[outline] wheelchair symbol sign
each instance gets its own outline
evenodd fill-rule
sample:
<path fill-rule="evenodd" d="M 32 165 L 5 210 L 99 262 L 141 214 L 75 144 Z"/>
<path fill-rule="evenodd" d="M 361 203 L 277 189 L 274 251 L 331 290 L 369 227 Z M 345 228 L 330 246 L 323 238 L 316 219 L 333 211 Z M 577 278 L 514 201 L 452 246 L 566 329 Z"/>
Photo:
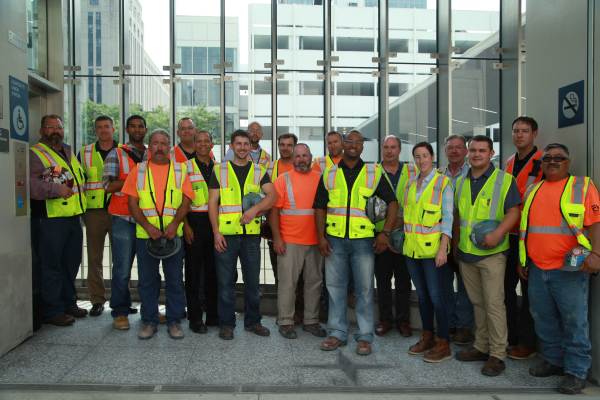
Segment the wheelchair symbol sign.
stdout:
<path fill-rule="evenodd" d="M 27 117 L 24 109 L 20 106 L 16 106 L 13 111 L 13 125 L 17 134 L 20 136 L 23 136 L 26 130 L 27 124 Z"/>
<path fill-rule="evenodd" d="M 577 114 L 579 107 L 580 103 L 578 94 L 574 91 L 569 91 L 565 96 L 562 103 L 562 111 L 565 118 L 570 119 L 574 118 Z"/>

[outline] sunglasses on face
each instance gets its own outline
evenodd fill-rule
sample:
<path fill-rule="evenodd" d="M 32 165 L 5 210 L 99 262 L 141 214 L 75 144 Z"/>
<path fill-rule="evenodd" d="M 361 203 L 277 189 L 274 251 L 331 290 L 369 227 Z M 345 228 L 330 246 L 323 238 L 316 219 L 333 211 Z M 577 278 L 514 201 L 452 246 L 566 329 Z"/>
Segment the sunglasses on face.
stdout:
<path fill-rule="evenodd" d="M 548 163 L 552 161 L 553 160 L 558 163 L 560 163 L 569 158 L 567 158 L 559 155 L 557 156 L 552 156 L 549 155 L 542 157 L 542 161 L 546 163 Z"/>

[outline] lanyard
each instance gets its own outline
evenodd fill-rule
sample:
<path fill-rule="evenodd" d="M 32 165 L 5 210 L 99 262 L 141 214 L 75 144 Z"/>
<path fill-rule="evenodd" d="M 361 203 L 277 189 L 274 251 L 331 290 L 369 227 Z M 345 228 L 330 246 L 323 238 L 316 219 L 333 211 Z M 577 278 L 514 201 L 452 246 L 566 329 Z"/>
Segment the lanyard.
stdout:
<path fill-rule="evenodd" d="M 168 180 L 170 173 L 171 164 L 169 161 L 169 167 L 167 175 L 167 181 L 165 185 L 164 199 L 161 212 L 158 210 L 152 187 L 152 180 L 150 176 L 150 164 L 148 161 L 147 172 L 147 179 L 149 187 L 151 197 L 154 204 L 156 210 L 159 214 L 160 230 L 164 233 L 163 219 L 162 218 L 165 206 L 166 200 L 166 196 L 168 185 Z"/>

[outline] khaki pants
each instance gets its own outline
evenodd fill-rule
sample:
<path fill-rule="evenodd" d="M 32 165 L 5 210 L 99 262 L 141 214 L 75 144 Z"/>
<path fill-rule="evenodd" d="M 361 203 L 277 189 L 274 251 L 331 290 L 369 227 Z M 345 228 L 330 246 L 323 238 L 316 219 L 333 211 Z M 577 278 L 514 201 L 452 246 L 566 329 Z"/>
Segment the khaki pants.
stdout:
<path fill-rule="evenodd" d="M 298 280 L 301 273 L 303 273 L 304 283 L 304 315 L 303 324 L 310 324 L 318 323 L 318 319 L 321 291 L 321 286 L 323 278 L 324 259 L 320 254 L 317 245 L 302 245 L 290 243 L 286 243 L 286 248 L 284 256 L 278 256 L 278 310 L 277 325 L 294 325 L 293 317 L 295 310 L 295 303 L 296 297 L 295 293 Z"/>
<path fill-rule="evenodd" d="M 474 347 L 483 353 L 487 353 L 502 360 L 506 358 L 507 336 L 507 329 L 506 310 L 504 302 L 505 295 L 504 290 L 504 279 L 506 264 L 506 257 L 501 253 L 497 253 L 477 263 L 466 263 L 459 261 L 460 270 L 469 298 L 473 304 L 476 330 Z"/>
<path fill-rule="evenodd" d="M 112 242 L 112 218 L 106 210 L 102 209 L 89 209 L 84 213 L 83 218 L 86 228 L 87 253 L 88 259 L 87 286 L 91 304 L 101 303 L 102 304 L 106 303 L 105 292 L 105 288 L 103 276 L 103 257 L 106 234 L 109 233 L 109 238 Z"/>

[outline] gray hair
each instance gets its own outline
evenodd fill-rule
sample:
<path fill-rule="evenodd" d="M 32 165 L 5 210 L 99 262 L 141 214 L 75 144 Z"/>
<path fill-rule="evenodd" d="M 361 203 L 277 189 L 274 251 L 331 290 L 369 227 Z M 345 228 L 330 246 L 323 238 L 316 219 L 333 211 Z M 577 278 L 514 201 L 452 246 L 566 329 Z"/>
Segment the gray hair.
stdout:
<path fill-rule="evenodd" d="M 382 146 L 388 138 L 392 138 L 396 139 L 400 148 L 402 147 L 401 141 L 397 136 L 393 135 L 389 135 L 385 137 L 384 137 L 382 141 Z"/>
<path fill-rule="evenodd" d="M 261 130 L 263 130 L 263 128 L 262 124 L 261 124 L 257 121 L 252 121 L 252 122 L 248 124 L 248 130 L 252 124 L 257 124 L 259 125 Z"/>
<path fill-rule="evenodd" d="M 197 135 L 201 133 L 206 133 L 210 139 L 211 143 L 213 142 L 213 138 L 211 133 L 206 130 L 198 130 L 194 135 L 193 140 L 195 143 Z"/>
<path fill-rule="evenodd" d="M 160 128 L 152 131 L 149 136 L 148 139 L 149 143 L 151 141 L 153 136 L 158 134 L 163 135 L 167 137 L 169 144 L 171 141 L 171 137 L 169 133 L 165 130 Z"/>
<path fill-rule="evenodd" d="M 298 146 L 302 146 L 306 147 L 306 148 L 308 152 L 312 159 L 312 154 L 310 149 L 308 145 L 305 143 L 296 143 L 298 144 L 294 145 L 292 152 L 293 155 L 295 151 L 295 150 Z"/>
<path fill-rule="evenodd" d="M 467 139 L 462 135 L 457 134 L 453 134 L 451 135 L 450 135 L 444 139 L 445 146 L 447 146 L 449 142 L 450 141 L 456 139 L 460 139 L 463 143 L 464 146 L 467 147 Z"/>
<path fill-rule="evenodd" d="M 332 135 L 338 135 L 342 144 L 344 141 L 344 135 L 337 131 L 331 131 L 327 133 L 326 138 Z"/>
<path fill-rule="evenodd" d="M 565 145 L 557 143 L 552 143 L 548 145 L 547 145 L 543 151 L 544 154 L 553 149 L 559 149 L 565 154 L 568 159 L 569 157 L 569 151 L 567 147 Z"/>

